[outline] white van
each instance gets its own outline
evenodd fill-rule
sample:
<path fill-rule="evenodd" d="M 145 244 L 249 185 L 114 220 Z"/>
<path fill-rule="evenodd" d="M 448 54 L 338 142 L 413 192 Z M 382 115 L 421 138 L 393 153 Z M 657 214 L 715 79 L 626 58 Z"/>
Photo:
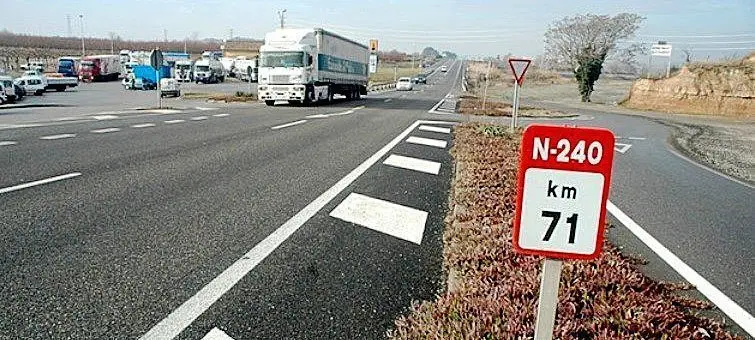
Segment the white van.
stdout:
<path fill-rule="evenodd" d="M 11 103 L 16 101 L 17 98 L 13 84 L 13 78 L 6 76 L 0 76 L 0 86 L 2 86 L 2 89 L 0 89 L 2 96 L 1 95 L 0 100 L 2 103 L 9 102 Z"/>
<path fill-rule="evenodd" d="M 33 94 L 39 96 L 44 94 L 46 87 L 45 81 L 42 77 L 34 76 L 25 76 L 19 78 L 15 81 L 17 85 L 24 88 L 27 94 Z"/>

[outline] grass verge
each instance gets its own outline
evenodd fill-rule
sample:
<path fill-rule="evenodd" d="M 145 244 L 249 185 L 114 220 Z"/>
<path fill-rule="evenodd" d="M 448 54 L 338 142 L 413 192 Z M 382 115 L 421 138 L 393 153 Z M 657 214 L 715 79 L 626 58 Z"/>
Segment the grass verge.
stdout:
<path fill-rule="evenodd" d="M 230 103 L 231 102 L 257 102 L 257 97 L 252 93 L 240 91 L 236 91 L 234 94 L 216 93 L 184 93 L 182 96 L 183 99 L 205 99 L 209 101 Z"/>
<path fill-rule="evenodd" d="M 434 300 L 414 303 L 408 315 L 399 317 L 389 335 L 393 339 L 510 339 L 529 338 L 533 336 L 541 263 L 540 258 L 515 254 L 511 246 L 511 236 L 516 194 L 515 190 L 521 132 L 508 133 L 506 128 L 471 123 L 459 126 L 454 131 L 455 142 L 452 152 L 455 162 L 455 172 L 450 197 L 450 207 L 444 232 L 444 266 L 449 275 L 449 289 Z M 721 323 L 700 315 L 698 310 L 708 308 L 709 304 L 683 296 L 677 291 L 689 288 L 681 284 L 658 282 L 646 277 L 638 268 L 640 261 L 624 256 L 612 245 L 606 241 L 602 255 L 595 261 L 567 261 L 563 265 L 554 338 L 563 339 L 693 339 L 697 338 L 736 339 Z"/>
<path fill-rule="evenodd" d="M 369 79 L 370 84 L 393 82 L 398 78 L 403 77 L 413 77 L 423 72 L 424 70 L 418 66 L 419 62 L 415 63 L 412 69 L 412 62 L 402 62 L 398 63 L 378 63 L 378 67 L 376 73 L 370 74 Z"/>
<path fill-rule="evenodd" d="M 512 103 L 488 99 L 485 103 L 485 107 L 483 110 L 483 99 L 473 96 L 463 96 L 460 101 L 457 109 L 458 113 L 463 114 L 494 116 L 512 116 Z M 579 116 L 575 114 L 570 114 L 554 110 L 545 109 L 525 106 L 520 106 L 518 117 L 549 118 L 565 118 Z"/>

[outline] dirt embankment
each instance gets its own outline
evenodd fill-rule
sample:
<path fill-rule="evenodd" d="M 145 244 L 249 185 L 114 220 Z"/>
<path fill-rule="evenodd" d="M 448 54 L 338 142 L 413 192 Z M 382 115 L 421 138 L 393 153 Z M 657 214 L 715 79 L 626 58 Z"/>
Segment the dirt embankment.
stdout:
<path fill-rule="evenodd" d="M 636 81 L 631 88 L 629 96 L 624 105 L 630 108 L 671 112 L 744 117 L 755 117 L 755 52 L 740 61 L 723 63 L 702 63 L 689 65 L 682 68 L 678 75 L 665 79 L 641 79 Z"/>

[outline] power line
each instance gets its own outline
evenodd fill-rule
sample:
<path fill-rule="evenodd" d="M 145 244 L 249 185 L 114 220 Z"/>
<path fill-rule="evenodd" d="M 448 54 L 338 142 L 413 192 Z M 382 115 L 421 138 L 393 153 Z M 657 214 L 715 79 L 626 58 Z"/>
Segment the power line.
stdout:
<path fill-rule="evenodd" d="M 698 38 L 721 38 L 744 37 L 755 37 L 755 33 L 749 33 L 747 34 L 739 34 L 717 35 L 637 35 L 638 37 L 657 38 L 687 38 L 691 39 Z"/>

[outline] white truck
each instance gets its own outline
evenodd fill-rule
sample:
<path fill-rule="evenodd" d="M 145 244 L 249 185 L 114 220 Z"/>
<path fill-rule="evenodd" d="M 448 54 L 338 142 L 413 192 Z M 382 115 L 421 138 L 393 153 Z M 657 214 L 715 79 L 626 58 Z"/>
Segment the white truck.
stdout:
<path fill-rule="evenodd" d="M 334 94 L 340 94 L 349 99 L 358 99 L 367 92 L 369 47 L 319 28 L 311 29 L 287 29 L 283 28 L 266 34 L 264 45 L 260 47 L 258 93 L 260 100 L 271 106 L 277 101 L 284 100 L 290 103 L 312 103 L 323 100 L 332 101 Z"/>
<path fill-rule="evenodd" d="M 176 60 L 174 68 L 174 77 L 177 81 L 182 82 L 191 82 L 193 78 L 193 66 L 194 62 L 190 60 Z"/>
<path fill-rule="evenodd" d="M 235 60 L 234 58 L 226 57 L 222 57 L 221 56 L 220 61 L 223 66 L 224 71 L 229 77 L 233 77 L 235 76 L 234 71 L 235 64 Z"/>
<path fill-rule="evenodd" d="M 245 56 L 240 56 L 236 58 L 234 65 L 234 72 L 237 78 L 244 81 L 258 82 L 259 59 L 257 58 L 249 59 Z"/>
<path fill-rule="evenodd" d="M 59 92 L 65 91 L 68 87 L 76 87 L 79 83 L 79 79 L 75 77 L 66 77 L 59 73 L 48 73 L 44 74 L 40 72 L 36 71 L 26 71 L 21 78 L 36 78 L 41 79 L 44 85 L 45 90 L 55 90 Z"/>
<path fill-rule="evenodd" d="M 224 82 L 225 78 L 225 72 L 222 63 L 215 57 L 211 55 L 204 56 L 195 62 L 194 65 L 193 78 L 196 83 L 211 83 Z"/>

